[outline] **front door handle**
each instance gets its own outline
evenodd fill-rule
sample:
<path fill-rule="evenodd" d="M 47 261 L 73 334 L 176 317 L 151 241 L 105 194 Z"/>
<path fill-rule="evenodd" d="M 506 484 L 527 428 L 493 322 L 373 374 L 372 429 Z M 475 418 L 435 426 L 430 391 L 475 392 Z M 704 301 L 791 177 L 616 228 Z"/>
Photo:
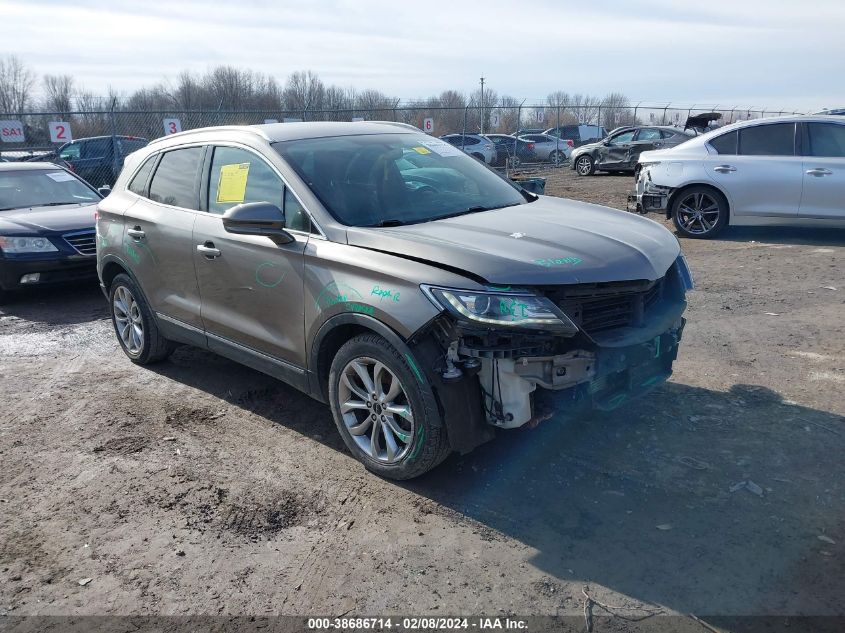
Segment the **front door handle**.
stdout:
<path fill-rule="evenodd" d="M 819 177 L 828 175 L 832 175 L 832 171 L 825 168 L 814 168 L 806 171 L 805 173 L 808 175 Z"/>
<path fill-rule="evenodd" d="M 721 173 L 728 173 L 737 171 L 735 166 L 728 165 L 718 165 L 720 166 L 714 167 L 714 171 Z"/>
<path fill-rule="evenodd" d="M 208 241 L 203 244 L 198 244 L 196 248 L 198 252 L 202 253 L 207 259 L 214 259 L 220 256 L 221 252 L 219 249 L 215 248 L 213 242 Z"/>
<path fill-rule="evenodd" d="M 135 240 L 139 240 L 145 237 L 145 231 L 141 230 L 140 226 L 134 226 L 136 227 L 127 230 L 127 234 Z"/>

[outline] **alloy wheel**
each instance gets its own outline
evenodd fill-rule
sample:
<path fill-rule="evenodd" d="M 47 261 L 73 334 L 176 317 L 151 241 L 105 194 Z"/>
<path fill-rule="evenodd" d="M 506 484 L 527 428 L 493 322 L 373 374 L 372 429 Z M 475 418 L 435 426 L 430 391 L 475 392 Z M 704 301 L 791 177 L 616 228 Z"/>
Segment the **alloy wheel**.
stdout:
<path fill-rule="evenodd" d="M 124 346 L 130 355 L 139 356 L 143 350 L 144 333 L 143 326 L 143 321 L 139 305 L 129 289 L 124 286 L 119 286 L 115 292 L 113 300 L 113 314 L 117 331 Z"/>
<path fill-rule="evenodd" d="M 678 222 L 683 229 L 691 234 L 703 235 L 711 231 L 718 223 L 721 211 L 719 203 L 707 193 L 701 192 L 694 192 L 682 199 L 678 207 Z"/>
<path fill-rule="evenodd" d="M 345 366 L 341 374 L 337 393 L 339 410 L 347 430 L 360 449 L 372 459 L 385 464 L 393 464 L 402 460 L 407 454 L 413 442 L 415 427 L 410 401 L 398 377 L 379 361 L 366 357 L 360 357 L 352 360 Z"/>
<path fill-rule="evenodd" d="M 585 176 L 590 174 L 592 170 L 592 161 L 589 156 L 582 156 L 577 160 L 576 167 L 579 174 Z"/>

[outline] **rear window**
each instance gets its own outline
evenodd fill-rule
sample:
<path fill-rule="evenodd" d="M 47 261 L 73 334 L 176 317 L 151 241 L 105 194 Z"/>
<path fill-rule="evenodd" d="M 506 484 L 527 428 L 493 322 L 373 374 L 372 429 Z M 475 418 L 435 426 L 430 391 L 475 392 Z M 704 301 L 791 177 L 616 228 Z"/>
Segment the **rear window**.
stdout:
<path fill-rule="evenodd" d="M 794 137 L 795 127 L 793 123 L 784 124 L 757 125 L 739 130 L 739 153 L 743 155 L 778 156 L 794 156 Z"/>
<path fill-rule="evenodd" d="M 159 163 L 150 185 L 149 198 L 154 201 L 173 206 L 194 210 L 198 209 L 197 173 L 202 155 L 202 147 L 194 147 L 166 152 Z"/>
<path fill-rule="evenodd" d="M 709 141 L 709 145 L 720 155 L 735 155 L 737 152 L 737 132 L 733 131 L 716 137 Z"/>
<path fill-rule="evenodd" d="M 108 155 L 111 144 L 111 138 L 107 139 L 97 139 L 86 141 L 82 143 L 82 158 L 90 159 L 106 157 Z"/>

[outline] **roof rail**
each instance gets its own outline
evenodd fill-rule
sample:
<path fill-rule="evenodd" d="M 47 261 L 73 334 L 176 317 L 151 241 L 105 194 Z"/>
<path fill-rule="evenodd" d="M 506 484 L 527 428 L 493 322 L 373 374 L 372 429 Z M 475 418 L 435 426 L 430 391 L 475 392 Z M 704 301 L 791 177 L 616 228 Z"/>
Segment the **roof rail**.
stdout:
<path fill-rule="evenodd" d="M 400 122 L 392 121 L 388 121 L 374 120 L 372 121 L 364 121 L 370 123 L 377 123 L 395 126 L 404 128 L 416 131 L 423 131 L 417 127 L 410 124 Z"/>
<path fill-rule="evenodd" d="M 172 138 L 188 136 L 204 132 L 212 131 L 234 131 L 250 133 L 255 135 L 264 140 L 271 140 L 264 132 L 253 126 L 245 125 L 224 125 L 222 126 L 210 126 L 188 130 L 157 138 L 150 142 L 150 145 Z"/>

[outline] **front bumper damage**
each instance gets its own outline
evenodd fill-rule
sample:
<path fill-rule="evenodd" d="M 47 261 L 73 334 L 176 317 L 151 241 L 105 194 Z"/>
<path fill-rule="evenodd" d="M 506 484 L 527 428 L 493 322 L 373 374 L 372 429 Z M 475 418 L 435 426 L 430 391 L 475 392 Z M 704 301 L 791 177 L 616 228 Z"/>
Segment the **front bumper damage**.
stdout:
<path fill-rule="evenodd" d="M 637 178 L 634 191 L 628 194 L 627 201 L 627 210 L 633 212 L 644 214 L 654 211 L 667 212 L 669 198 L 673 190 L 673 188 L 657 185 L 653 182 L 650 168 L 646 166 L 638 171 Z"/>

